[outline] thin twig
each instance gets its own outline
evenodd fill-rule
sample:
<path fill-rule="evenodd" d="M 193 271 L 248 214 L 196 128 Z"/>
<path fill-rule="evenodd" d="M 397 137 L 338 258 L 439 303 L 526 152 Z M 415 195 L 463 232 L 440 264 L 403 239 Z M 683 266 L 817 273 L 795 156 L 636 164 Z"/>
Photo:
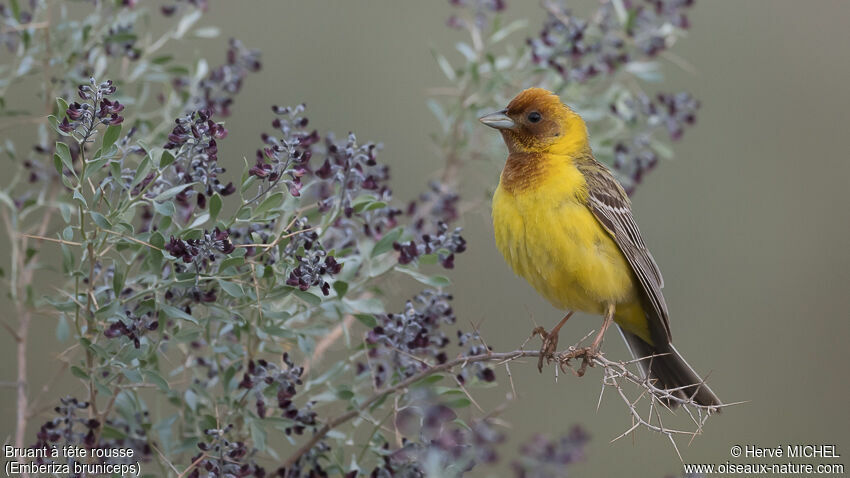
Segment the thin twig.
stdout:
<path fill-rule="evenodd" d="M 21 233 L 20 236 L 28 238 L 64 244 L 69 245 L 77 246 L 81 246 L 82 244 L 78 242 L 52 238 L 38 235 L 29 234 L 25 234 Z"/>

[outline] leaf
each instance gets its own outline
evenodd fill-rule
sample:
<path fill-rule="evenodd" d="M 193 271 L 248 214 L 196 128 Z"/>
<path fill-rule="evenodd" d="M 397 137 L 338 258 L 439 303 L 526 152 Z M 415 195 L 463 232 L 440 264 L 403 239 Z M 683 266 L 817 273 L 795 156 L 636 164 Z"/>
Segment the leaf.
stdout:
<path fill-rule="evenodd" d="M 220 35 L 220 29 L 214 26 L 210 26 L 206 27 L 197 28 L 194 32 L 194 36 L 201 38 L 214 38 Z"/>
<path fill-rule="evenodd" d="M 297 288 L 294 288 L 293 292 L 295 296 L 312 306 L 316 306 L 321 304 L 322 300 L 320 297 L 307 291 L 303 291 Z"/>
<path fill-rule="evenodd" d="M 76 366 L 72 366 L 71 369 L 72 374 L 77 377 L 83 379 L 89 379 L 89 375 L 83 370 L 80 367 Z"/>
<path fill-rule="evenodd" d="M 142 372 L 147 381 L 157 386 L 160 390 L 164 392 L 168 392 L 170 388 L 168 383 L 160 374 L 153 370 L 147 369 L 143 369 Z"/>
<path fill-rule="evenodd" d="M 192 228 L 196 228 L 206 223 L 210 218 L 210 213 L 206 212 L 195 218 L 195 220 L 187 227 Z"/>
<path fill-rule="evenodd" d="M 60 97 L 56 97 L 57 111 L 57 116 L 60 118 L 64 118 L 69 105 L 65 99 Z"/>
<path fill-rule="evenodd" d="M 251 439 L 255 447 L 260 451 L 265 451 L 266 445 L 266 432 L 262 426 L 261 422 L 258 420 L 250 420 L 250 427 Z"/>
<path fill-rule="evenodd" d="M 121 372 L 131 383 L 136 384 L 142 383 L 143 379 L 141 373 L 136 369 L 122 368 Z"/>
<path fill-rule="evenodd" d="M 172 202 L 161 202 L 163 203 L 154 202 L 154 208 L 158 214 L 163 216 L 170 217 L 176 212 L 176 208 Z"/>
<path fill-rule="evenodd" d="M 335 281 L 333 284 L 333 288 L 337 294 L 338 297 L 343 297 L 346 293 L 348 290 L 349 286 L 347 282 L 341 281 Z"/>
<path fill-rule="evenodd" d="M 209 205 L 209 210 L 211 218 L 214 220 L 216 219 L 222 207 L 222 198 L 218 193 L 214 193 L 210 198 Z"/>
<path fill-rule="evenodd" d="M 253 212 L 254 215 L 257 216 L 262 214 L 270 210 L 279 206 L 283 203 L 284 195 L 282 192 L 278 192 L 267 197 Z"/>
<path fill-rule="evenodd" d="M 90 214 L 94 222 L 100 227 L 104 229 L 112 229 L 112 224 L 108 221 L 106 217 L 99 213 L 90 210 Z"/>
<path fill-rule="evenodd" d="M 106 129 L 105 133 L 103 134 L 102 145 L 101 149 L 104 154 L 113 146 L 120 136 L 122 129 L 122 125 L 118 124 L 119 125 L 109 125 Z"/>
<path fill-rule="evenodd" d="M 512 22 L 500 29 L 495 31 L 491 36 L 490 40 L 491 44 L 495 44 L 503 40 L 507 37 L 512 33 L 516 31 L 524 28 L 528 25 L 528 21 L 525 19 L 521 19 Z"/>
<path fill-rule="evenodd" d="M 109 160 L 108 158 L 102 158 L 87 162 L 86 168 L 81 180 L 83 183 L 87 179 L 100 171 L 103 167 Z"/>
<path fill-rule="evenodd" d="M 469 62 L 475 62 L 477 59 L 477 55 L 470 45 L 464 42 L 460 42 L 455 45 L 455 47 L 465 58 Z"/>
<path fill-rule="evenodd" d="M 146 177 L 152 166 L 152 163 L 149 156 L 145 156 L 137 169 L 133 179 L 130 185 L 130 189 L 132 189 L 142 181 Z"/>
<path fill-rule="evenodd" d="M 245 262 L 243 257 L 230 257 L 223 260 L 219 267 L 219 273 L 220 273 L 231 267 L 236 267 L 241 266 Z"/>
<path fill-rule="evenodd" d="M 397 242 L 402 233 L 402 227 L 397 227 L 387 232 L 375 245 L 372 250 L 371 255 L 373 258 L 386 252 L 392 249 L 393 243 Z"/>
<path fill-rule="evenodd" d="M 78 190 L 74 190 L 72 197 L 77 200 L 79 201 L 80 205 L 82 205 L 84 209 L 88 209 L 87 201 L 86 200 Z"/>
<path fill-rule="evenodd" d="M 64 342 L 70 338 L 70 329 L 68 321 L 64 313 L 60 314 L 56 329 L 56 337 L 60 342 Z"/>
<path fill-rule="evenodd" d="M 120 430 L 111 426 L 104 424 L 102 428 L 100 437 L 106 439 L 121 439 L 126 438 L 126 434 Z"/>
<path fill-rule="evenodd" d="M 357 319 L 367 327 L 371 329 L 378 325 L 377 319 L 373 315 L 369 314 L 354 314 L 354 317 Z"/>
<path fill-rule="evenodd" d="M 48 123 L 54 131 L 63 136 L 70 136 L 70 133 L 65 132 L 60 129 L 59 128 L 59 122 L 56 117 L 57 116 L 51 115 L 50 115 L 46 118 L 48 119 Z"/>
<path fill-rule="evenodd" d="M 159 168 L 164 168 L 168 166 L 174 162 L 175 158 L 171 152 L 165 149 L 162 153 L 159 163 Z"/>
<path fill-rule="evenodd" d="M 158 231 L 156 231 L 151 234 L 149 241 L 150 243 L 158 248 L 163 248 L 165 241 L 164 236 Z"/>
<path fill-rule="evenodd" d="M 427 275 L 406 267 L 396 267 L 395 270 L 403 273 L 412 277 L 419 282 L 434 287 L 445 287 L 451 285 L 451 281 L 447 277 L 438 275 L 432 276 Z"/>
<path fill-rule="evenodd" d="M 184 36 L 193 25 L 201 18 L 202 12 L 199 8 L 190 12 L 189 14 L 182 17 L 178 25 L 176 30 L 173 35 L 173 38 L 178 39 Z"/>
<path fill-rule="evenodd" d="M 451 64 L 443 55 L 436 52 L 432 50 L 432 53 L 442 71 L 449 81 L 454 82 L 456 79 L 456 74 Z"/>
<path fill-rule="evenodd" d="M 125 277 L 124 272 L 120 266 L 116 263 L 115 270 L 113 276 L 113 290 L 116 297 L 120 297 L 122 291 L 124 287 Z"/>
<path fill-rule="evenodd" d="M 71 154 L 68 145 L 63 142 L 57 142 L 55 146 L 56 146 L 56 152 L 54 156 L 55 158 L 58 157 L 62 165 L 76 176 L 72 162 Z"/>
<path fill-rule="evenodd" d="M 67 203 L 61 202 L 59 205 L 61 215 L 65 223 L 70 223 L 71 217 L 71 211 L 70 207 Z"/>
<path fill-rule="evenodd" d="M 244 291 L 240 285 L 229 281 L 221 280 L 217 281 L 223 291 L 229 295 L 235 298 L 240 298 L 245 295 Z"/>
<path fill-rule="evenodd" d="M 179 319 L 186 320 L 197 325 L 200 323 L 196 319 L 182 310 L 172 306 L 165 304 L 159 304 L 160 310 L 170 317 Z"/>
<path fill-rule="evenodd" d="M 175 186 L 164 191 L 158 195 L 153 199 L 156 202 L 162 202 L 173 197 L 177 195 L 186 189 L 193 186 L 198 183 L 194 182 Z"/>
<path fill-rule="evenodd" d="M 376 314 L 381 314 L 385 313 L 385 307 L 382 301 L 376 297 L 368 297 L 355 300 L 353 300 L 342 298 L 343 303 L 353 311 L 357 313 Z"/>
<path fill-rule="evenodd" d="M 471 401 L 466 397 L 461 397 L 454 400 L 449 401 L 444 403 L 445 406 L 455 409 L 460 408 L 464 408 L 470 405 Z"/>

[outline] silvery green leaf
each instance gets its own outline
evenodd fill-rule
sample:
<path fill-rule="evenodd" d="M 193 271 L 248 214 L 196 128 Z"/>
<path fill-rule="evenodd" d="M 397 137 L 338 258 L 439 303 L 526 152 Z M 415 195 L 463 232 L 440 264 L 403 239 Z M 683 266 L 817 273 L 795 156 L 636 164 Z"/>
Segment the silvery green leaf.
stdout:
<path fill-rule="evenodd" d="M 173 35 L 173 38 L 178 39 L 182 38 L 196 22 L 200 19 L 202 15 L 202 11 L 199 9 L 197 9 L 192 11 L 188 14 L 182 17 Z"/>
<path fill-rule="evenodd" d="M 201 38 L 214 38 L 220 36 L 220 28 L 213 26 L 206 26 L 208 27 L 203 27 L 195 29 L 194 36 Z"/>
<path fill-rule="evenodd" d="M 433 50 L 433 55 L 444 74 L 450 81 L 454 82 L 456 79 L 456 74 L 452 66 L 448 60 L 444 56 L 440 54 Z"/>
<path fill-rule="evenodd" d="M 458 42 L 455 46 L 458 51 L 465 57 L 468 62 L 472 62 L 477 61 L 478 56 L 471 46 L 464 42 Z"/>
<path fill-rule="evenodd" d="M 527 27 L 528 23 L 527 19 L 521 19 L 513 21 L 504 27 L 496 31 L 491 35 L 490 40 L 491 44 L 496 44 L 503 40 L 513 33 L 517 31 Z"/>

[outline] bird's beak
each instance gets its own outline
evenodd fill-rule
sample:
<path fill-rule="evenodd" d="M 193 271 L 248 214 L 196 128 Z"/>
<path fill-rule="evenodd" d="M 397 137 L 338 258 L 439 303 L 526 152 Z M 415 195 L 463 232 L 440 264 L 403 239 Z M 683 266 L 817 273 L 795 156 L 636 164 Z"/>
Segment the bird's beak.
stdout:
<path fill-rule="evenodd" d="M 497 129 L 513 129 L 516 125 L 512 119 L 506 115 L 506 109 L 498 112 L 492 113 L 479 118 L 479 121 L 488 126 Z"/>

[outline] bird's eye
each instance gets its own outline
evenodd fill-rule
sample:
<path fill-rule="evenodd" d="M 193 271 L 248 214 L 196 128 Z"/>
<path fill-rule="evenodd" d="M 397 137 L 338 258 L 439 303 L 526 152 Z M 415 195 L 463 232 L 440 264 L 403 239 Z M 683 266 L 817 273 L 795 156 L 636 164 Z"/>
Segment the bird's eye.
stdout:
<path fill-rule="evenodd" d="M 542 118 L 541 114 L 535 111 L 530 113 L 527 118 L 528 118 L 529 122 L 534 123 L 535 123 L 539 122 Z"/>

